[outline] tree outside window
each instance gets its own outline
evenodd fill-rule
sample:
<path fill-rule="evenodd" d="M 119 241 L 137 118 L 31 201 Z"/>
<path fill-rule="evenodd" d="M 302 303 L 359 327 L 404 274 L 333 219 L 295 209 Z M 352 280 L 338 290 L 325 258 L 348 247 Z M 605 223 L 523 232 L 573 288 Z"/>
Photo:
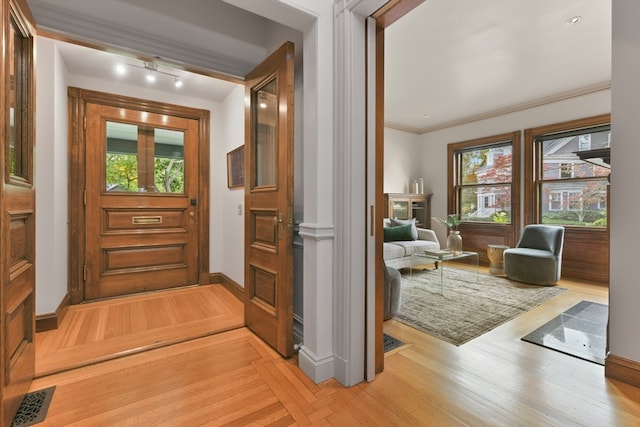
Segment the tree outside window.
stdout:
<path fill-rule="evenodd" d="M 610 131 L 608 126 L 594 130 L 586 129 L 579 132 L 574 131 L 560 135 L 539 138 L 536 142 L 540 158 L 539 163 L 542 167 L 536 182 L 540 196 L 540 213 L 541 223 L 585 227 L 607 227 L 607 195 L 608 177 L 610 172 L 608 168 L 583 161 L 576 153 L 580 151 L 610 147 Z"/>
<path fill-rule="evenodd" d="M 184 193 L 185 170 L 184 147 L 184 133 L 180 131 L 157 128 L 146 128 L 131 124 L 112 122 L 107 122 L 106 167 L 106 190 L 112 192 L 144 192 L 167 193 Z"/>
<path fill-rule="evenodd" d="M 460 166 L 460 173 L 458 177 L 459 205 L 459 211 L 464 221 L 473 222 L 510 223 L 512 211 L 512 196 L 511 192 L 512 184 L 512 148 L 510 142 L 493 145 L 489 145 L 462 151 L 456 153 Z"/>

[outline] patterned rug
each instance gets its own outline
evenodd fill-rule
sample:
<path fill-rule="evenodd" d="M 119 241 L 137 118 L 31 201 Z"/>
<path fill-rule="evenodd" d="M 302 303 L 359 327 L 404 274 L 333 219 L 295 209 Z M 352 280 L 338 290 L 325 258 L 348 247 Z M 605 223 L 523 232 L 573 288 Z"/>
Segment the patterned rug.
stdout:
<path fill-rule="evenodd" d="M 414 272 L 413 276 L 403 275 L 400 312 L 393 318 L 399 321 L 431 335 L 458 346 L 483 334 L 533 308 L 567 290 L 556 286 L 548 287 L 529 285 L 502 278 L 460 269 L 448 268 L 444 271 L 444 278 L 441 293 L 440 270 L 430 271 Z"/>

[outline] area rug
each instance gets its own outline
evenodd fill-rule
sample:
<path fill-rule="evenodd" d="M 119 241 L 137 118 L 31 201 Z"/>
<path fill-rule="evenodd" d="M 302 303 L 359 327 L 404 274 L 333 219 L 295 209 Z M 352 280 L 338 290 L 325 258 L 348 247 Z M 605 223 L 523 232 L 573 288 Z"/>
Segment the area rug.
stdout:
<path fill-rule="evenodd" d="M 28 393 L 24 396 L 22 402 L 12 423 L 12 427 L 25 427 L 40 423 L 45 420 L 52 397 L 56 387 L 52 386 L 44 389 Z"/>
<path fill-rule="evenodd" d="M 442 294 L 440 283 L 440 271 L 424 271 L 411 276 L 403 275 L 402 280 L 401 305 L 399 313 L 394 317 L 399 321 L 431 335 L 458 346 L 467 342 L 524 313 L 566 290 L 557 286 L 547 287 L 528 285 L 503 278 L 461 269 L 447 268 L 444 272 Z"/>
<path fill-rule="evenodd" d="M 384 352 L 387 352 L 400 347 L 401 346 L 405 343 L 396 338 L 392 336 L 385 333 L 383 335 L 383 340 Z"/>
<path fill-rule="evenodd" d="M 603 365 L 606 351 L 606 333 L 608 318 L 608 305 L 586 301 L 582 301 L 571 308 L 522 338 L 522 340 L 558 351 L 572 356 Z"/>

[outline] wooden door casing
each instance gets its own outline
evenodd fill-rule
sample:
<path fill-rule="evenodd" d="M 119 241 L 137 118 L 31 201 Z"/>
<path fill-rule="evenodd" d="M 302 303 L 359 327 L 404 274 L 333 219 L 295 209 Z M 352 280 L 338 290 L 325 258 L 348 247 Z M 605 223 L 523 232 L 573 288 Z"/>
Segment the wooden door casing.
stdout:
<path fill-rule="evenodd" d="M 164 283 L 185 284 L 187 276 L 189 283 L 209 284 L 209 111 L 86 90 L 72 87 L 69 91 L 70 155 L 70 228 L 69 255 L 70 265 L 69 292 L 72 304 L 84 302 L 87 291 L 91 295 L 88 284 L 90 275 L 110 268 L 109 275 L 116 277 L 118 273 L 132 273 L 138 282 L 137 290 L 151 290 L 159 287 L 156 278 L 151 277 L 156 264 L 161 266 L 156 270 Z M 187 191 L 195 193 L 195 197 L 183 195 L 168 195 L 162 203 L 159 197 L 148 196 L 138 200 L 138 206 L 131 205 L 123 209 L 128 196 L 138 196 L 122 193 L 109 198 L 107 209 L 99 214 L 89 214 L 85 208 L 85 200 L 103 196 L 84 191 L 87 177 L 91 174 L 86 160 L 87 152 L 85 141 L 84 119 L 90 104 L 97 104 L 103 107 L 137 111 L 138 117 L 158 115 L 161 120 L 171 120 L 171 116 L 190 123 L 159 126 L 180 129 L 188 127 L 198 140 L 190 148 L 185 148 L 185 155 L 190 156 L 198 178 L 193 189 Z M 111 240 L 101 253 L 92 252 L 90 256 L 97 269 L 85 268 L 85 254 L 91 251 L 87 248 L 87 226 L 101 221 L 101 228 Z M 133 232 L 133 217 L 155 217 L 162 216 L 162 224 L 141 224 L 141 231 Z M 127 234 L 142 236 L 149 229 L 153 230 L 144 239 L 133 242 L 138 248 L 130 247 L 126 250 L 120 250 Z M 114 292 L 130 292 L 134 288 L 110 278 L 110 286 Z M 194 254 L 186 247 L 188 238 L 195 238 L 195 259 L 190 259 L 189 253 Z M 165 239 L 171 235 L 176 238 L 181 234 L 183 242 L 168 243 Z"/>
<path fill-rule="evenodd" d="M 293 354 L 293 146 L 293 72 L 294 50 L 293 44 L 289 42 L 282 46 L 245 78 L 246 96 L 250 101 L 246 108 L 245 124 L 245 321 L 248 327 L 286 358 Z M 266 115 L 258 112 L 258 96 L 265 100 Z M 265 151 L 274 154 L 265 156 Z"/>
<path fill-rule="evenodd" d="M 0 357 L 1 364 L 0 373 L 0 422 L 3 426 L 11 424 L 24 395 L 29 389 L 35 370 L 35 194 L 33 166 L 35 135 L 34 111 L 35 105 L 34 48 L 35 24 L 25 0 L 3 0 L 1 12 L 4 45 L 0 83 L 1 87 L 2 119 L 1 134 L 2 146 L 0 166 L 2 181 L 0 185 Z"/>

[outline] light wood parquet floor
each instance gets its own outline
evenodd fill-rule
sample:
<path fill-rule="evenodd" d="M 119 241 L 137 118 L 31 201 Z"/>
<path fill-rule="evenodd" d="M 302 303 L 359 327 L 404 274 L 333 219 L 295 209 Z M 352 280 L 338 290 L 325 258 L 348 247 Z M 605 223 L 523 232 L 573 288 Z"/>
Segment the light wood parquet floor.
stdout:
<path fill-rule="evenodd" d="M 244 323 L 243 303 L 221 285 L 207 285 L 147 293 L 71 306 L 57 329 L 36 334 L 36 378 L 50 374 L 177 343 L 192 339 L 242 327 Z"/>
<path fill-rule="evenodd" d="M 191 426 L 244 425 L 424 426 L 640 426 L 640 389 L 605 378 L 602 366 L 520 341 L 521 337 L 582 299 L 607 303 L 606 287 L 563 281 L 569 291 L 478 338 L 458 347 L 424 334 L 393 320 L 385 322 L 385 331 L 408 344 L 385 355 L 385 370 L 372 382 L 345 388 L 334 380 L 315 385 L 298 369 L 296 359 L 284 360 L 244 327 L 37 378 L 30 389 L 36 390 L 53 385 L 57 386 L 44 426 Z"/>

